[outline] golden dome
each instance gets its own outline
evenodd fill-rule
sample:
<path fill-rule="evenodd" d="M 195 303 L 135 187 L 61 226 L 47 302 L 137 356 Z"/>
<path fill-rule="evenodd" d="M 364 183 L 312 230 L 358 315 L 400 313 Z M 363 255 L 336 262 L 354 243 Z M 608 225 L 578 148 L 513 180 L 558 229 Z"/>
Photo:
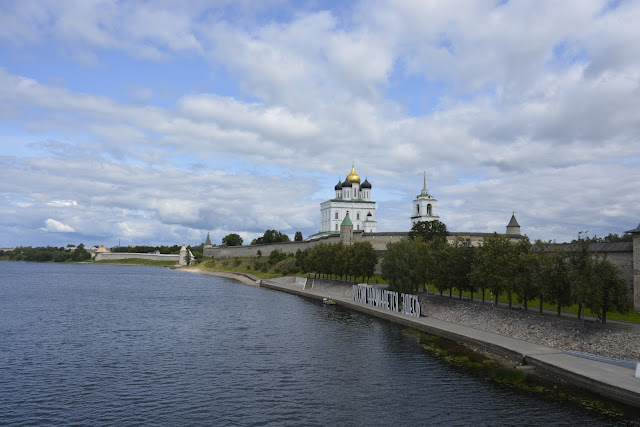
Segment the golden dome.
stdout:
<path fill-rule="evenodd" d="M 355 171 L 354 166 L 352 166 L 352 169 L 350 173 L 348 174 L 347 179 L 348 181 L 352 183 L 356 183 L 360 184 L 360 178 L 356 172 Z"/>

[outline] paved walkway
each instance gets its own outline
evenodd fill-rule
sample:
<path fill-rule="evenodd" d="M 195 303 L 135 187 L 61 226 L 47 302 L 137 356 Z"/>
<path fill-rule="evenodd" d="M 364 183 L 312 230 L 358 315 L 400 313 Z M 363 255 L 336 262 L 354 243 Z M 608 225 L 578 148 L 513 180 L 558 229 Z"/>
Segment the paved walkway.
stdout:
<path fill-rule="evenodd" d="M 640 378 L 635 378 L 635 371 L 628 368 L 588 359 L 565 353 L 561 350 L 536 344 L 489 332 L 483 331 L 460 325 L 426 317 L 417 318 L 373 307 L 342 297 L 332 296 L 338 305 L 344 306 L 436 335 L 473 345 L 510 358 L 526 365 L 531 365 L 552 376 L 612 399 L 640 408 Z M 261 286 L 320 300 L 330 295 L 310 289 L 304 289 L 301 285 L 293 283 L 286 284 L 263 280 Z"/>

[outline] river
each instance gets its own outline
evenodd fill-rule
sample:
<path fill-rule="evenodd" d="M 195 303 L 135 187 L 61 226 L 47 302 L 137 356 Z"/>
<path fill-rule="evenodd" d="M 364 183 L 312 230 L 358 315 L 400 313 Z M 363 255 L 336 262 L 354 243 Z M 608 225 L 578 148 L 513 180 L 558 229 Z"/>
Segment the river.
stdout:
<path fill-rule="evenodd" d="M 74 264 L 0 262 L 0 425 L 239 425 L 243 426 L 384 425 L 611 425 L 610 421 L 597 418 L 568 403 L 542 399 L 471 376 L 424 352 L 399 326 L 357 313 L 271 290 L 243 285 L 228 279 L 187 273 L 157 267 Z"/>

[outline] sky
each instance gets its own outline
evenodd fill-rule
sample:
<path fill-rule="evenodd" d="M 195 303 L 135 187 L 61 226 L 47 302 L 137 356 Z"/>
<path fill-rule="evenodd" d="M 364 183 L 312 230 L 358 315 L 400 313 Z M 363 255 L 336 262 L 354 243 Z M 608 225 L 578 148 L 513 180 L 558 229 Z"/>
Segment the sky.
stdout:
<path fill-rule="evenodd" d="M 583 231 L 599 236 L 635 229 L 640 218 L 640 1 L 416 1 L 236 1 L 0 0 L 0 247 L 141 244 L 201 244 L 209 232 L 214 245 L 229 233 L 238 233 L 247 243 L 268 229 L 308 236 L 320 230 L 320 203 L 335 196 L 334 186 L 352 167 L 372 184 L 372 200 L 377 201 L 377 231 L 409 231 L 412 201 L 421 191 L 425 171 L 428 190 L 438 201 L 439 218 L 451 231 L 504 232 L 513 211 L 525 234 L 534 239 L 569 241 Z"/>

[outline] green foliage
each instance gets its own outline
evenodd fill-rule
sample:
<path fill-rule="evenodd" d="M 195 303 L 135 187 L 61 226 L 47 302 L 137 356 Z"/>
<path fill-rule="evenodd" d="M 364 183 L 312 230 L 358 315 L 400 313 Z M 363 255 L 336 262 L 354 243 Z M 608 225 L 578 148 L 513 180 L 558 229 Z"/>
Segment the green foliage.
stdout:
<path fill-rule="evenodd" d="M 303 241 L 303 236 L 301 232 L 302 231 L 296 231 L 294 238 L 294 241 Z"/>
<path fill-rule="evenodd" d="M 378 256 L 372 245 L 368 242 L 358 242 L 350 246 L 350 270 L 346 271 L 346 274 L 358 277 L 364 277 L 368 278 L 374 275 L 375 270 L 378 260 Z"/>
<path fill-rule="evenodd" d="M 448 233 L 446 225 L 438 220 L 432 221 L 421 221 L 413 225 L 409 234 L 409 239 L 415 239 L 420 238 L 424 242 L 428 242 L 434 239 L 438 238 L 442 238 L 446 239 Z"/>
<path fill-rule="evenodd" d="M 211 258 L 207 258 L 204 264 L 204 267 L 207 268 L 215 268 L 215 261 L 214 257 L 209 257 Z"/>
<path fill-rule="evenodd" d="M 0 253 L 1 259 L 20 261 L 45 262 L 63 262 L 70 261 L 79 262 L 91 259 L 91 254 L 85 248 L 83 244 L 79 244 L 73 252 L 63 247 L 17 247 L 10 251 L 5 251 Z"/>
<path fill-rule="evenodd" d="M 296 251 L 295 258 L 295 266 L 301 271 L 305 273 L 309 272 L 310 270 L 308 268 L 307 263 L 307 259 L 309 255 L 311 249 L 307 248 L 303 251 L 299 249 Z"/>
<path fill-rule="evenodd" d="M 546 252 L 546 244 L 538 240 L 535 244 L 534 250 L 538 257 L 539 269 L 534 279 L 537 283 L 538 291 L 538 296 L 541 300 L 557 305 L 559 315 L 563 306 L 569 306 L 573 304 L 575 300 L 571 278 L 572 274 L 569 256 L 563 248 L 557 246 L 552 253 Z"/>
<path fill-rule="evenodd" d="M 513 245 L 508 237 L 496 233 L 485 238 L 477 253 L 476 263 L 471 274 L 472 281 L 475 287 L 481 288 L 484 296 L 485 289 L 489 289 L 494 295 L 496 302 L 499 295 L 506 291 L 509 295 L 513 292 L 511 286 L 513 274 L 512 268 L 515 261 L 515 252 L 513 249 Z"/>
<path fill-rule="evenodd" d="M 427 278 L 427 266 L 429 262 L 429 245 L 420 239 L 402 239 L 401 241 L 387 244 L 387 250 L 384 255 L 382 263 L 382 270 L 383 278 L 388 281 L 389 289 L 395 291 L 405 293 L 411 292 L 415 288 L 425 283 Z"/>
<path fill-rule="evenodd" d="M 625 314 L 632 309 L 632 302 L 629 296 L 626 282 L 621 275 L 619 270 L 609 261 L 605 259 L 594 259 L 591 270 L 592 274 L 584 301 L 585 306 L 595 314 L 601 316 L 602 322 L 606 323 L 607 314 L 610 310 Z"/>
<path fill-rule="evenodd" d="M 506 384 L 519 384 L 523 382 L 525 378 L 524 371 L 514 369 L 499 367 L 492 370 L 492 377 L 495 381 Z"/>
<path fill-rule="evenodd" d="M 290 240 L 289 236 L 276 230 L 266 230 L 263 235 L 263 236 L 253 240 L 251 243 L 252 245 L 261 244 L 265 244 L 285 242 L 289 242 Z"/>
<path fill-rule="evenodd" d="M 475 261 L 476 251 L 472 245 L 470 239 L 465 239 L 457 237 L 450 246 L 444 242 L 438 244 L 439 240 L 433 240 L 431 243 L 431 253 L 433 254 L 436 271 L 435 280 L 437 288 L 442 291 L 446 287 L 450 290 L 455 287 L 459 292 L 468 291 L 472 293 L 475 289 L 471 282 L 471 272 Z"/>
<path fill-rule="evenodd" d="M 242 237 L 235 233 L 232 233 L 222 238 L 222 244 L 228 246 L 240 246 L 244 243 Z"/>
<path fill-rule="evenodd" d="M 605 243 L 628 242 L 632 242 L 633 238 L 633 234 L 625 234 L 622 236 L 612 233 L 604 237 L 599 237 L 594 235 L 593 237 L 589 237 L 584 233 L 581 232 L 578 240 L 573 240 L 574 243 L 581 239 L 589 243 Z"/>
<path fill-rule="evenodd" d="M 268 263 L 272 266 L 285 259 L 286 258 L 286 254 L 278 251 L 279 250 L 274 250 L 270 253 Z"/>
<path fill-rule="evenodd" d="M 234 261 L 233 263 L 235 267 L 236 265 L 236 267 L 240 265 L 242 261 L 236 257 L 235 259 L 234 257 Z"/>
<path fill-rule="evenodd" d="M 71 260 L 78 262 L 87 260 L 91 258 L 91 254 L 85 249 L 83 244 L 81 242 L 72 253 L 71 256 Z"/>
<path fill-rule="evenodd" d="M 302 251 L 298 251 L 295 256 L 295 267 L 304 272 L 313 272 L 317 274 L 328 276 L 330 275 L 341 277 L 362 277 L 367 279 L 373 276 L 378 257 L 372 246 L 367 242 L 358 242 L 350 246 L 346 246 L 341 243 L 331 244 L 319 243 L 309 250 Z"/>
<path fill-rule="evenodd" d="M 514 244 L 513 248 L 514 252 L 514 259 L 512 281 L 513 292 L 518 296 L 518 301 L 523 304 L 524 308 L 527 309 L 529 301 L 534 298 L 539 294 L 538 286 L 540 282 L 536 280 L 535 274 L 540 271 L 540 260 L 539 253 L 533 250 L 533 248 L 528 237 L 526 236 Z"/>

